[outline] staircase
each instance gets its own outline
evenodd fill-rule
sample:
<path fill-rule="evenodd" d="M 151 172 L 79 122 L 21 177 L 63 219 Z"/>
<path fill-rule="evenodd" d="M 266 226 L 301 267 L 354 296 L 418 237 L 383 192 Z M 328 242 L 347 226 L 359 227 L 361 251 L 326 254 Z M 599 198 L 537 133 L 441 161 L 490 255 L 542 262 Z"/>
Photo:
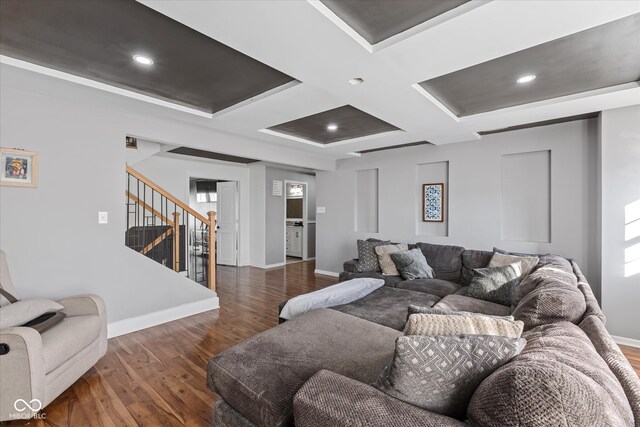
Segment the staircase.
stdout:
<path fill-rule="evenodd" d="M 126 202 L 126 220 L 125 245 L 139 253 L 215 291 L 215 246 L 216 212 L 208 212 L 208 218 L 202 215 L 132 168 L 127 165 Z"/>

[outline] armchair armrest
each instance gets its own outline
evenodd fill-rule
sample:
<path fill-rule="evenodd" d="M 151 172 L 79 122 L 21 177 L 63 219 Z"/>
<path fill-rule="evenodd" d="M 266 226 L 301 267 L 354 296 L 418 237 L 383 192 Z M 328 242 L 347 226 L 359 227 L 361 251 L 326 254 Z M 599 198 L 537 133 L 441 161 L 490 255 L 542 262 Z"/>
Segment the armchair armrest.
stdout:
<path fill-rule="evenodd" d="M 88 315 L 97 315 L 101 321 L 100 346 L 100 352 L 101 356 L 105 354 L 107 349 L 107 326 L 106 307 L 102 298 L 96 295 L 90 294 L 86 294 L 62 299 L 57 301 L 60 304 L 64 306 L 63 312 L 69 317 Z"/>
<path fill-rule="evenodd" d="M 91 314 L 106 318 L 106 310 L 104 302 L 100 296 L 89 294 L 82 295 L 65 298 L 57 301 L 60 304 L 64 306 L 63 312 L 69 317 Z"/>
<path fill-rule="evenodd" d="M 17 416 L 35 415 L 36 411 L 32 411 L 28 408 L 20 412 L 13 406 L 19 398 L 29 403 L 34 399 L 38 399 L 41 405 L 45 405 L 45 371 L 42 350 L 42 340 L 40 334 L 32 328 L 24 327 L 15 327 L 0 330 L 0 344 L 3 344 L 4 350 L 0 356 L 0 421 L 10 420 Z"/>
<path fill-rule="evenodd" d="M 455 419 L 419 408 L 391 397 L 373 387 L 327 370 L 321 370 L 308 380 L 299 390 L 294 397 L 294 413 L 296 427 L 329 427 L 338 426 L 405 427 L 423 426 L 428 427 L 465 427 L 464 423 Z"/>
<path fill-rule="evenodd" d="M 358 261 L 357 259 L 354 259 L 344 262 L 343 266 L 343 270 L 346 272 L 358 272 L 357 263 L 358 265 Z"/>

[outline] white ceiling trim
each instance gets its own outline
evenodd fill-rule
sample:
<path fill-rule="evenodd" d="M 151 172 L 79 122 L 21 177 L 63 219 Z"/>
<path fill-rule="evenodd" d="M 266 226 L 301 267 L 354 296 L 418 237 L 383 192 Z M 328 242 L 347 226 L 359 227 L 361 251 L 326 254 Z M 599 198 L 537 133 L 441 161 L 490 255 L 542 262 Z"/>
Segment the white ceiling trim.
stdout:
<path fill-rule="evenodd" d="M 250 104 L 264 99 L 268 97 L 296 86 L 302 83 L 298 80 L 294 80 L 277 87 L 264 92 L 219 111 L 212 114 L 212 118 L 216 118 L 223 115 L 231 112 L 240 108 L 245 107 Z"/>
<path fill-rule="evenodd" d="M 437 107 L 458 123 L 460 123 L 460 118 L 456 115 L 443 104 L 420 85 L 417 83 L 411 85 L 411 87 L 419 93 L 426 98 Z"/>
<path fill-rule="evenodd" d="M 385 39 L 375 44 L 371 44 L 348 24 L 339 17 L 320 0 L 307 0 L 312 6 L 364 48 L 370 53 L 374 53 L 400 42 L 420 33 L 477 8 L 494 0 L 473 0 L 448 11 L 431 19 Z"/>
<path fill-rule="evenodd" d="M 462 15 L 495 0 L 472 0 L 420 24 L 417 25 L 381 41 L 372 46 L 373 52 L 378 52 L 386 48 L 401 42 L 407 39 L 437 26 Z"/>
<path fill-rule="evenodd" d="M 634 105 L 640 105 L 640 85 L 637 81 L 621 85 L 547 100 L 464 117 L 460 121 L 478 131 L 487 131 L 525 124 L 590 113 Z"/>
<path fill-rule="evenodd" d="M 500 114 L 508 114 L 512 112 L 527 110 L 563 103 L 570 101 L 580 100 L 602 95 L 618 93 L 629 89 L 633 89 L 639 87 L 640 83 L 636 81 L 619 85 L 587 91 L 569 95 L 528 103 L 491 111 L 465 116 L 461 116 L 459 122 L 479 121 L 485 118 Z M 637 102 L 640 103 L 640 98 Z"/>
<path fill-rule="evenodd" d="M 117 87 L 74 75 L 13 58 L 4 55 L 0 55 L 0 63 L 12 66 L 45 75 L 101 90 L 168 108 L 202 117 L 209 119 L 213 118 L 212 114 L 178 104 L 166 101 L 160 99 Z"/>
<path fill-rule="evenodd" d="M 370 53 L 374 53 L 374 46 L 373 46 L 357 32 L 345 22 L 319 0 L 307 0 L 309 4 L 317 10 L 360 45 Z"/>
<path fill-rule="evenodd" d="M 309 140 L 291 135 L 279 132 L 274 131 L 266 128 L 258 130 L 260 132 L 277 137 L 295 141 L 314 146 L 320 148 L 326 148 L 324 144 L 319 143 Z"/>
<path fill-rule="evenodd" d="M 283 138 L 311 145 L 323 149 L 366 141 L 405 131 L 399 129 L 365 136 L 331 143 L 324 144 L 303 138 L 265 128 L 258 131 L 260 132 L 281 138 Z M 352 155 L 355 153 L 347 153 L 346 154 Z"/>

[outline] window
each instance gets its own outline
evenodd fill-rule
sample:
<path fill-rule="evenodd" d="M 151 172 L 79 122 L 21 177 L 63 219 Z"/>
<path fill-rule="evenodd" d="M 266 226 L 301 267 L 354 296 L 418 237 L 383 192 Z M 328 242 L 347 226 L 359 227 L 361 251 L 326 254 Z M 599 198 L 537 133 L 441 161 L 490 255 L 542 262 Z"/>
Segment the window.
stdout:
<path fill-rule="evenodd" d="M 204 181 L 196 181 L 196 201 L 199 203 L 210 203 L 217 202 L 217 181 L 202 180 Z"/>

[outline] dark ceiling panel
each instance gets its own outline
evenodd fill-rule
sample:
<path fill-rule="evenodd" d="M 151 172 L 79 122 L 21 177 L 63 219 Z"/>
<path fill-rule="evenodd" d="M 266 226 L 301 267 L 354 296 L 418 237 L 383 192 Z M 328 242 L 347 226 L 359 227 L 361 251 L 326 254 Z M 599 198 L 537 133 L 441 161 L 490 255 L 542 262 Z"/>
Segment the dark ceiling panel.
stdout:
<path fill-rule="evenodd" d="M 372 45 L 429 20 L 461 5 L 470 0 L 368 0 L 321 0 L 328 8 Z"/>
<path fill-rule="evenodd" d="M 259 160 L 241 157 L 203 150 L 186 147 L 180 147 L 167 152 L 172 153 L 209 159 L 226 161 L 245 164 L 258 162 Z"/>
<path fill-rule="evenodd" d="M 289 76 L 278 71 L 149 8 L 133 0 L 92 0 L 88 1 L 68 0 L 0 0 L 0 52 L 5 55 L 138 92 L 209 112 L 216 112 L 294 80 Z M 156 61 L 151 67 L 145 67 L 133 62 L 131 57 L 138 52 Z"/>
<path fill-rule="evenodd" d="M 458 116 L 465 116 L 617 85 L 640 80 L 640 13 L 527 49 L 420 83 L 422 87 Z M 534 73 L 538 78 L 526 84 L 515 83 L 517 78 Z"/>
<path fill-rule="evenodd" d="M 411 147 L 421 145 L 430 145 L 432 144 L 426 141 L 420 141 L 418 142 L 417 142 L 402 144 L 391 146 L 382 147 L 378 148 L 359 151 L 359 153 L 363 154 L 375 152 L 382 151 L 397 149 Z"/>
<path fill-rule="evenodd" d="M 487 135 L 518 130 L 530 128 L 550 125 L 580 120 L 584 120 L 596 118 L 599 116 L 600 112 L 594 112 L 590 113 L 565 117 L 543 121 L 535 122 L 513 126 L 510 127 L 478 132 L 478 134 L 483 135 Z"/>
<path fill-rule="evenodd" d="M 360 137 L 398 130 L 398 128 L 369 114 L 349 105 L 337 108 L 312 115 L 274 126 L 270 127 L 269 130 L 305 139 L 322 144 L 328 144 Z M 326 129 L 329 124 L 336 124 L 338 128 L 334 131 Z"/>

